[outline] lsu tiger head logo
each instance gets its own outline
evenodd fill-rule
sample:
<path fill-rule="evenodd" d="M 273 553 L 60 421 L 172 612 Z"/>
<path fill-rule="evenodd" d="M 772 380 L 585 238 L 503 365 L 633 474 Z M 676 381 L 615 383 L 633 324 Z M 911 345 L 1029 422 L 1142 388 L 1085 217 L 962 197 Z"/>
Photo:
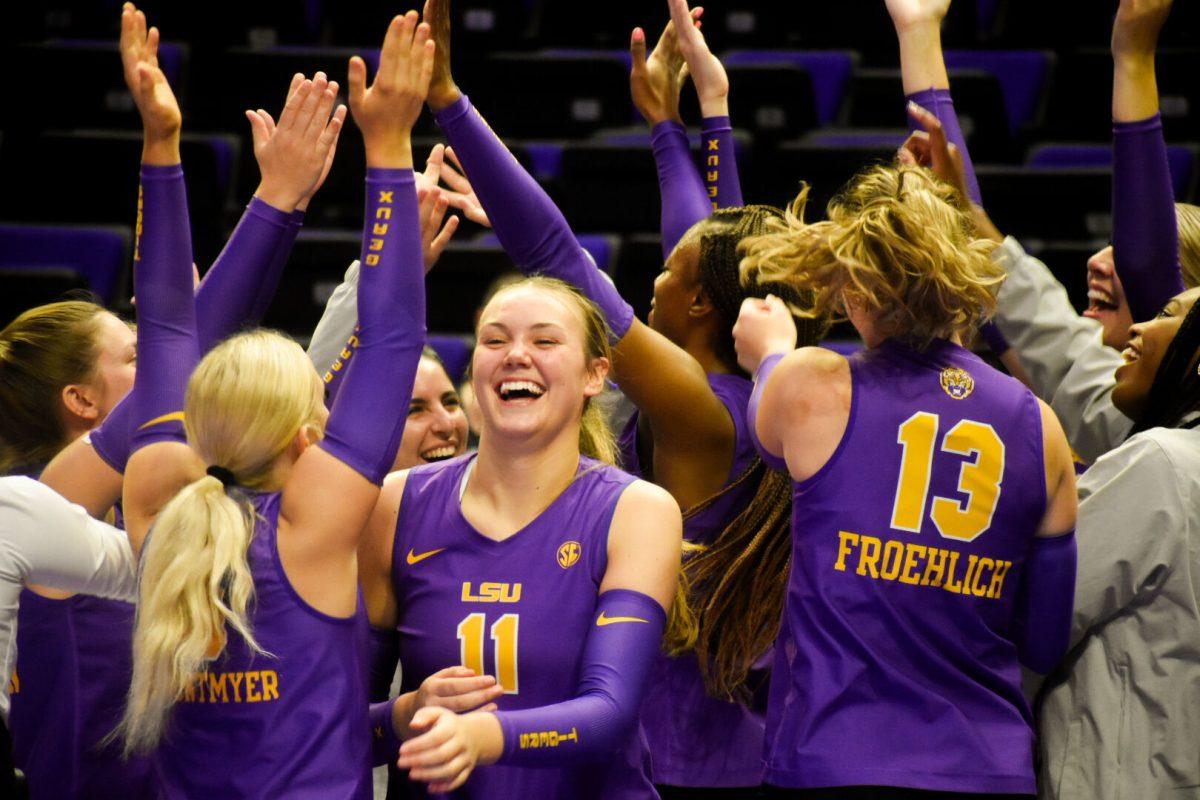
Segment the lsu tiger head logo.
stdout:
<path fill-rule="evenodd" d="M 940 378 L 940 384 L 943 390 L 952 398 L 958 400 L 965 399 L 972 394 L 974 387 L 974 380 L 968 372 L 960 368 L 954 367 L 948 367 L 942 370 Z"/>
<path fill-rule="evenodd" d="M 571 567 L 578 562 L 582 551 L 581 544 L 576 541 L 566 541 L 558 548 L 556 559 L 559 566 L 565 570 Z"/>

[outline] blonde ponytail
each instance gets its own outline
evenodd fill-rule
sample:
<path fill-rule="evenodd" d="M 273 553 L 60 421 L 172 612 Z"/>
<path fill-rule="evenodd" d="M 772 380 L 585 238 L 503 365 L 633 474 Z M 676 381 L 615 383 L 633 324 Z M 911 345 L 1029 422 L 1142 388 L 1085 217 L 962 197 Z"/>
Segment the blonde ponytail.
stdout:
<path fill-rule="evenodd" d="M 236 486 L 228 491 L 219 479 L 207 475 L 183 488 L 159 513 L 141 556 L 140 594 L 133 643 L 133 672 L 125 714 L 119 730 L 124 736 L 126 753 L 150 751 L 162 737 L 173 705 L 189 692 L 199 672 L 224 650 L 231 629 L 255 652 L 265 652 L 255 639 L 249 617 L 254 595 L 254 582 L 247 556 L 256 521 L 253 506 Z M 185 425 L 189 443 L 206 463 L 230 471 L 239 487 L 276 490 L 274 467 L 303 427 L 320 428 L 323 384 L 301 348 L 291 340 L 271 332 L 257 331 L 233 337 L 212 350 L 198 365 L 189 382 L 185 404 Z"/>
<path fill-rule="evenodd" d="M 185 695 L 208 659 L 225 647 L 227 625 L 237 632 L 254 652 L 264 652 L 255 639 L 246 616 L 254 594 L 254 583 L 246 557 L 254 526 L 253 509 L 247 501 L 228 494 L 220 481 L 207 475 L 182 489 L 160 513 L 141 557 L 144 578 L 139 587 L 138 615 L 133 644 L 136 656 L 127 706 L 122 724 L 126 753 L 149 751 L 160 741 L 169 711 L 178 698 Z"/>

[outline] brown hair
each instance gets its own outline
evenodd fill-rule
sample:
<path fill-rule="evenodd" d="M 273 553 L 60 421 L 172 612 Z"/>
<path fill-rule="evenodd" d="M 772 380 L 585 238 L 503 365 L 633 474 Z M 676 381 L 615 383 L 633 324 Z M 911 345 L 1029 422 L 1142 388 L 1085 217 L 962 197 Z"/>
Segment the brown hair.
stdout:
<path fill-rule="evenodd" d="M 743 274 L 764 280 L 783 282 L 809 292 L 807 304 L 788 303 L 799 316 L 845 318 L 844 295 L 850 295 L 875 313 L 882 329 L 922 347 L 934 340 L 973 330 L 992 313 L 1004 272 L 990 257 L 996 243 L 975 237 L 975 228 L 958 192 L 926 170 L 910 166 L 876 165 L 859 174 L 828 204 L 828 221 L 806 224 L 802 220 L 808 189 L 803 188 L 783 222 L 773 222 L 773 232 L 749 240 L 744 247 Z"/>
<path fill-rule="evenodd" d="M 1186 287 L 1191 288 L 1200 285 L 1200 206 L 1184 203 L 1175 204 L 1179 249 L 1183 281 Z"/>
<path fill-rule="evenodd" d="M 102 306 L 88 301 L 64 301 L 41 306 L 25 311 L 0 332 L 0 474 L 18 467 L 46 464 L 63 446 L 66 433 L 60 411 L 62 389 L 68 385 L 87 382 L 94 376 L 99 350 L 96 340 L 99 316 L 106 312 Z"/>

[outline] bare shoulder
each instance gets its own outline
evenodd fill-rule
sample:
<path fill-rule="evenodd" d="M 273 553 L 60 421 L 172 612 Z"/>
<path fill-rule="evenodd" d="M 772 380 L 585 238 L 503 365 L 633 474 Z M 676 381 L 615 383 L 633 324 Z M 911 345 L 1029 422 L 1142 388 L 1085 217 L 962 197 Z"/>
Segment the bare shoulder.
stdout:
<path fill-rule="evenodd" d="M 635 543 L 643 549 L 650 542 L 661 542 L 677 548 L 682 535 L 682 516 L 678 503 L 665 489 L 647 481 L 637 479 L 625 489 L 618 500 L 611 525 L 609 543 L 610 550 L 621 547 L 622 543 Z"/>
<path fill-rule="evenodd" d="M 850 374 L 849 361 L 839 353 L 824 347 L 811 346 L 797 349 L 783 358 L 771 374 L 770 384 L 774 384 L 780 389 L 793 393 L 811 394 L 815 397 L 821 396 L 832 387 L 842 383 L 849 384 Z"/>

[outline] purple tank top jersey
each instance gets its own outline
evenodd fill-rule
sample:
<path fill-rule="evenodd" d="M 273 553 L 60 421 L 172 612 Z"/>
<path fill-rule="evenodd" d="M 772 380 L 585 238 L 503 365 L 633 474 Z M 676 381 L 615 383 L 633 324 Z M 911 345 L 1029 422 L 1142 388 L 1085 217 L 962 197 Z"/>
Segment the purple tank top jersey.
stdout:
<path fill-rule="evenodd" d="M 1031 715 L 1023 697 L 1012 626 L 1023 565 L 1046 506 L 1041 420 L 1038 403 L 1026 388 L 957 345 L 938 339 L 923 353 L 891 340 L 851 358 L 852 398 L 846 433 L 830 460 L 817 474 L 794 487 L 792 571 L 771 685 L 767 720 L 766 783 L 795 788 L 867 784 L 978 793 L 1034 793 Z"/>
<path fill-rule="evenodd" d="M 365 666 L 368 626 L 362 600 L 353 618 L 336 618 L 320 613 L 304 602 L 288 581 L 276 547 L 280 493 L 252 493 L 251 498 L 259 518 L 247 555 L 256 590 L 250 622 L 260 646 L 271 655 L 256 654 L 232 631 L 224 654 L 196 679 L 193 687 L 175 706 L 155 758 L 166 798 L 288 798 L 292 800 L 371 800 L 368 705 Z"/>
<path fill-rule="evenodd" d="M 763 715 L 740 704 L 709 697 L 696 658 L 690 655 L 678 658 L 659 657 L 649 681 L 641 712 L 642 724 L 650 744 L 653 778 L 657 784 L 692 787 L 730 787 L 757 786 L 762 782 Z M 708 374 L 709 384 L 729 413 L 735 428 L 734 460 L 724 485 L 729 486 L 752 465 L 757 457 L 747 428 L 746 412 L 753 386 L 752 382 L 738 375 Z M 754 480 L 724 494 L 707 507 L 684 519 L 684 538 L 691 542 L 709 543 L 749 505 L 758 485 Z M 623 461 L 639 474 L 641 469 L 636 440 L 638 416 L 636 412 L 620 438 Z"/>
<path fill-rule="evenodd" d="M 403 666 L 403 692 L 415 689 L 425 677 L 448 666 L 463 665 L 494 676 L 507 691 L 497 702 L 501 711 L 533 708 L 566 700 L 575 696 L 583 648 L 606 567 L 608 533 L 618 499 L 634 479 L 621 471 L 581 457 L 577 478 L 538 518 L 502 542 L 481 535 L 460 512 L 460 487 L 473 454 L 455 460 L 410 469 L 404 491 L 394 541 L 393 578 L 399 614 L 400 659 Z M 452 797 L 491 800 L 528 797 L 543 800 L 629 800 L 658 797 L 650 782 L 645 741 L 639 726 L 622 752 L 611 761 L 583 767 L 545 769 L 492 765 L 479 768 Z M 428 797 L 422 785 L 409 783 L 400 791 L 410 797 Z"/>
<path fill-rule="evenodd" d="M 21 593 L 17 630 L 18 662 L 10 684 L 12 704 L 9 723 L 13 740 L 14 763 L 26 773 L 32 798 L 94 798 L 98 800 L 139 800 L 158 797 L 151 761 L 148 757 L 123 758 L 118 742 L 102 743 L 120 721 L 130 680 L 132 636 L 135 607 L 128 603 L 79 595 L 63 600 L 46 599 L 27 590 Z M 118 508 L 115 525 L 124 527 Z"/>

